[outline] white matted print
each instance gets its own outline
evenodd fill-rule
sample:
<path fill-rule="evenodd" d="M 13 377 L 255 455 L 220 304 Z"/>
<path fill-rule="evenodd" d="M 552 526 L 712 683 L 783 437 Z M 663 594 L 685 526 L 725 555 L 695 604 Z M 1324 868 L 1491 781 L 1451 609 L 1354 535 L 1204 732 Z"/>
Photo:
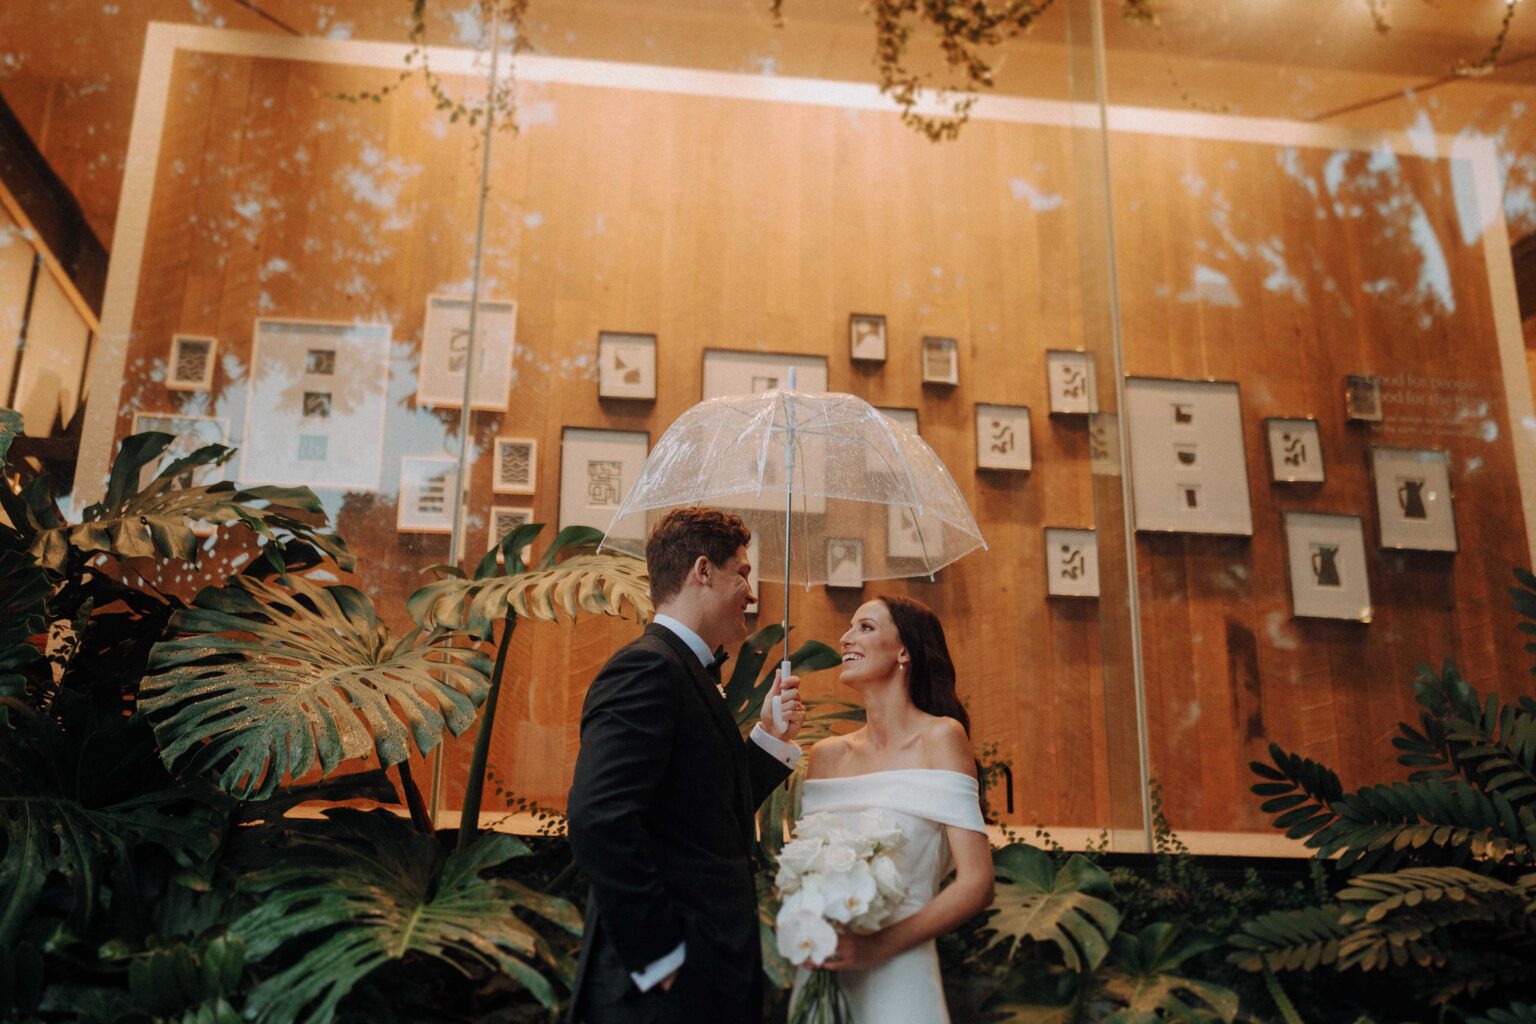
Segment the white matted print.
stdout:
<path fill-rule="evenodd" d="M 886 319 L 883 315 L 854 313 L 850 315 L 849 325 L 850 345 L 850 358 L 855 361 L 884 362 L 887 356 L 886 331 Z"/>
<path fill-rule="evenodd" d="M 494 439 L 492 454 L 493 466 L 493 489 L 494 493 L 532 494 L 536 490 L 537 474 L 537 443 L 534 439 L 511 437 L 498 437 Z"/>
<path fill-rule="evenodd" d="M 1126 413 L 1130 417 L 1131 467 L 1137 530 L 1252 536 L 1253 531 L 1239 392 L 1237 383 L 1130 377 L 1125 381 Z"/>
<path fill-rule="evenodd" d="M 195 391 L 210 391 L 217 353 L 217 340 L 212 337 L 177 334 L 173 336 L 167 370 L 165 386 L 172 390 Z"/>
<path fill-rule="evenodd" d="M 920 532 L 917 525 L 917 518 L 911 507 L 900 505 L 888 505 L 887 556 L 891 558 L 924 558 L 926 553 Z"/>
<path fill-rule="evenodd" d="M 958 367 L 958 344 L 955 338 L 924 336 L 921 342 L 922 383 L 954 385 L 959 384 Z"/>
<path fill-rule="evenodd" d="M 750 567 L 748 577 L 748 582 L 751 593 L 756 599 L 747 609 L 746 614 L 754 616 L 759 612 L 761 605 L 760 585 L 761 581 L 761 543 L 757 534 L 753 534 L 747 546 L 747 556 Z"/>
<path fill-rule="evenodd" d="M 407 456 L 402 458 L 397 510 L 397 531 L 448 534 L 452 532 L 452 510 L 457 502 L 457 460 L 443 456 Z"/>
<path fill-rule="evenodd" d="M 255 327 L 250 390 L 246 406 L 240 473 L 241 483 L 298 485 L 337 490 L 376 491 L 379 486 L 390 355 L 390 326 L 271 319 L 259 319 Z"/>
<path fill-rule="evenodd" d="M 131 433 L 136 434 L 153 431 L 174 435 L 174 439 L 158 461 L 141 469 L 139 479 L 140 490 L 151 481 L 169 464 L 209 444 L 226 444 L 228 436 L 228 425 L 226 419 L 166 412 L 136 412 L 133 417 Z M 224 466 L 203 466 L 194 471 L 185 482 L 188 486 L 210 484 L 228 479 L 228 463 Z"/>
<path fill-rule="evenodd" d="M 1385 549 L 1455 552 L 1459 550 L 1450 479 L 1450 455 L 1444 451 L 1372 446 L 1370 450 L 1381 546 Z"/>
<path fill-rule="evenodd" d="M 430 296 L 427 301 L 416 398 L 421 405 L 456 408 L 462 405 L 469 355 L 470 299 L 445 296 Z M 516 302 L 482 299 L 477 314 L 476 368 L 471 399 L 471 409 L 503 411 L 507 410 L 512 381 L 515 342 Z"/>
<path fill-rule="evenodd" d="M 1086 414 L 1095 410 L 1090 356 L 1082 350 L 1047 350 L 1046 357 L 1050 415 Z"/>
<path fill-rule="evenodd" d="M 1362 521 L 1359 516 L 1288 511 L 1283 514 L 1293 616 L 1370 622 L 1372 613 Z"/>
<path fill-rule="evenodd" d="M 793 366 L 796 371 L 796 391 L 811 393 L 827 392 L 827 361 L 826 357 L 711 349 L 704 352 L 702 398 L 707 399 L 730 395 L 759 394 L 774 388 L 788 387 L 788 369 Z"/>
<path fill-rule="evenodd" d="M 826 542 L 826 585 L 830 588 L 863 588 L 864 581 L 863 541 L 852 538 L 828 538 Z"/>
<path fill-rule="evenodd" d="M 644 432 L 622 431 L 567 427 L 562 432 L 559 529 L 581 524 L 607 532 L 626 494 L 638 479 L 648 452 L 649 436 Z M 611 539 L 644 541 L 645 516 L 630 516 Z"/>
<path fill-rule="evenodd" d="M 975 409 L 975 420 L 977 465 L 979 469 L 1017 471 L 1029 471 L 1032 466 L 1032 453 L 1030 431 L 1030 413 L 1028 407 L 978 403 Z"/>
<path fill-rule="evenodd" d="M 1326 478 L 1318 421 L 1310 418 L 1265 418 L 1264 423 L 1270 459 L 1271 481 L 1278 482 L 1324 483 Z"/>
<path fill-rule="evenodd" d="M 656 360 L 657 342 L 656 335 L 601 331 L 599 335 L 599 397 L 638 400 L 654 400 L 656 396 Z"/>
<path fill-rule="evenodd" d="M 915 435 L 920 435 L 918 411 L 914 408 L 898 407 L 876 407 L 879 412 L 904 427 Z"/>
<path fill-rule="evenodd" d="M 1380 377 L 1372 375 L 1347 375 L 1345 379 L 1345 402 L 1347 419 L 1351 421 L 1366 422 L 1379 422 L 1383 420 Z"/>
<path fill-rule="evenodd" d="M 1072 597 L 1096 597 L 1100 596 L 1096 532 L 1091 529 L 1056 527 L 1046 527 L 1044 531 L 1045 561 L 1047 576 L 1047 596 Z"/>
<path fill-rule="evenodd" d="M 533 509 L 529 507 L 520 507 L 493 505 L 489 513 L 487 548 L 498 546 L 505 537 L 516 529 L 533 522 Z M 531 544 L 524 546 L 518 554 L 526 567 L 529 563 L 531 552 Z M 504 564 L 504 556 L 498 551 L 497 560 L 498 564 Z"/>

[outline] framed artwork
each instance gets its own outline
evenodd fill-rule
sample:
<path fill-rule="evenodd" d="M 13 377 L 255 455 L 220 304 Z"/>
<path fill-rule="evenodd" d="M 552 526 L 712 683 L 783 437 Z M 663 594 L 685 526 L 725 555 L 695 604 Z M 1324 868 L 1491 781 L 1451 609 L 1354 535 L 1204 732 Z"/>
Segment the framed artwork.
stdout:
<path fill-rule="evenodd" d="M 509 534 L 519 527 L 532 522 L 534 513 L 532 507 L 520 507 L 493 505 L 489 512 L 487 548 L 497 545 Z M 523 546 L 519 554 L 525 565 L 529 563 L 531 555 L 531 544 Z M 497 560 L 498 564 L 504 564 L 504 556 L 498 552 Z"/>
<path fill-rule="evenodd" d="M 1065 597 L 1096 597 L 1100 596 L 1096 532 L 1092 529 L 1057 527 L 1044 527 L 1045 561 L 1047 576 L 1046 596 Z"/>
<path fill-rule="evenodd" d="M 493 489 L 494 493 L 531 494 L 536 490 L 537 472 L 537 443 L 534 439 L 510 437 L 496 437 L 493 444 Z"/>
<path fill-rule="evenodd" d="M 1289 511 L 1283 515 L 1293 616 L 1371 622 L 1372 608 L 1366 562 L 1363 525 L 1360 516 Z"/>
<path fill-rule="evenodd" d="M 1422 450 L 1372 445 L 1370 452 L 1381 544 L 1382 549 L 1454 552 L 1459 550 L 1450 477 L 1450 455 L 1444 450 Z"/>
<path fill-rule="evenodd" d="M 852 360 L 884 363 L 886 359 L 886 320 L 883 315 L 854 313 L 850 315 L 849 325 L 850 343 L 850 356 Z"/>
<path fill-rule="evenodd" d="M 1097 412 L 1089 415 L 1088 435 L 1091 473 L 1097 476 L 1118 476 L 1121 472 L 1118 414 Z"/>
<path fill-rule="evenodd" d="M 1345 402 L 1347 419 L 1351 421 L 1366 422 L 1379 422 L 1383 419 L 1380 378 L 1372 375 L 1347 375 L 1345 379 Z"/>
<path fill-rule="evenodd" d="M 601 331 L 599 335 L 599 398 L 654 400 L 656 396 L 656 335 Z"/>
<path fill-rule="evenodd" d="M 788 367 L 796 368 L 796 389 L 805 392 L 824 392 L 828 390 L 827 357 L 710 349 L 704 352 L 702 398 L 707 399 L 729 395 L 758 394 L 775 388 L 788 386 Z"/>
<path fill-rule="evenodd" d="M 757 616 L 761 606 L 760 584 L 761 580 L 761 543 L 759 537 L 755 532 L 747 546 L 747 555 L 750 566 L 748 581 L 751 592 L 757 599 L 747 608 L 746 615 Z"/>
<path fill-rule="evenodd" d="M 397 509 L 397 532 L 452 534 L 452 510 L 457 502 L 457 459 L 445 456 L 407 456 L 402 458 Z"/>
<path fill-rule="evenodd" d="M 131 432 L 135 434 L 156 431 L 174 435 L 174 439 L 158 461 L 141 469 L 138 484 L 140 490 L 151 481 L 169 464 L 208 444 L 226 444 L 228 439 L 228 421 L 221 418 L 165 412 L 134 412 Z M 189 486 L 199 486 L 219 482 L 229 478 L 228 463 L 223 466 L 204 466 L 198 468 L 183 481 Z"/>
<path fill-rule="evenodd" d="M 862 588 L 864 584 L 863 544 L 861 540 L 850 538 L 828 538 L 826 542 L 826 586 L 830 588 Z"/>
<path fill-rule="evenodd" d="M 906 428 L 915 435 L 920 435 L 918 411 L 914 408 L 890 407 L 877 407 L 877 411 Z"/>
<path fill-rule="evenodd" d="M 887 509 L 888 526 L 887 533 L 887 557 L 892 558 L 923 558 L 926 552 L 918 528 L 916 516 L 910 506 L 890 505 Z"/>
<path fill-rule="evenodd" d="M 975 408 L 976 450 L 978 469 L 1014 471 L 1027 471 L 1031 469 L 1032 461 L 1029 408 L 1025 406 L 997 405 L 978 403 Z"/>
<path fill-rule="evenodd" d="M 649 435 L 643 432 L 564 427 L 562 435 L 559 529 L 581 524 L 607 532 L 624 497 L 639 477 L 648 453 Z M 644 541 L 645 517 L 633 515 L 612 538 L 616 540 Z"/>
<path fill-rule="evenodd" d="M 246 407 L 239 479 L 246 484 L 306 485 L 327 490 L 378 491 L 388 386 L 391 334 L 389 326 L 259 318 L 255 324 L 250 389 Z"/>
<path fill-rule="evenodd" d="M 457 408 L 462 405 L 469 357 L 470 299 L 449 296 L 429 296 L 427 303 L 416 395 L 419 405 Z M 506 411 L 512 383 L 515 342 L 516 302 L 484 299 L 479 304 L 477 318 L 476 366 L 470 404 L 472 409 Z"/>
<path fill-rule="evenodd" d="M 957 385 L 959 381 L 958 372 L 958 345 L 956 339 L 943 337 L 924 336 L 921 343 L 922 377 L 923 383 L 950 385 Z"/>
<path fill-rule="evenodd" d="M 217 351 L 217 339 L 210 337 L 177 334 L 173 336 L 165 384 L 167 388 L 173 390 L 206 392 L 210 391 Z"/>
<path fill-rule="evenodd" d="M 1323 483 L 1326 479 L 1318 422 L 1311 418 L 1267 418 L 1263 421 L 1269 451 L 1271 478 L 1273 482 Z"/>
<path fill-rule="evenodd" d="M 1253 531 L 1238 384 L 1230 382 L 1131 377 L 1126 380 L 1126 413 L 1130 418 L 1130 461 L 1137 530 L 1251 536 Z"/>
<path fill-rule="evenodd" d="M 1050 415 L 1070 415 L 1092 413 L 1095 409 L 1090 356 L 1082 350 L 1046 350 L 1046 360 Z"/>

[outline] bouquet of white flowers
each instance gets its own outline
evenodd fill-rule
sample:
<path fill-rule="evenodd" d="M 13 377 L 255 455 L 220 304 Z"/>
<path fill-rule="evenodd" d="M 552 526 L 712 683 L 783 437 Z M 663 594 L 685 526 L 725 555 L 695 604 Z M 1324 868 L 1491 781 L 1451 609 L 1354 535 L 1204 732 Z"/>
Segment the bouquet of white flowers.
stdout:
<path fill-rule="evenodd" d="M 775 886 L 782 902 L 776 920 L 778 951 L 792 963 L 820 965 L 835 952 L 840 930 L 866 934 L 882 929 L 906 895 L 906 885 L 891 855 L 900 849 L 906 837 L 890 813 L 874 809 L 861 812 L 856 818 L 825 813 L 810 814 L 796 823 L 793 839 L 782 846 Z M 851 1022 L 851 1012 L 832 971 L 815 967 L 790 1013 L 790 1024 L 815 1024 L 826 1021 Z"/>

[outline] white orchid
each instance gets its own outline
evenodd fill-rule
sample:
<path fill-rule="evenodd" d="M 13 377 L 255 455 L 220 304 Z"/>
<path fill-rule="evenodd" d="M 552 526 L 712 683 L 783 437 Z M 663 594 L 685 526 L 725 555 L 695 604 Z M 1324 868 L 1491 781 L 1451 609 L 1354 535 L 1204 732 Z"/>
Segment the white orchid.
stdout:
<path fill-rule="evenodd" d="M 865 864 L 857 862 L 853 869 L 826 874 L 823 889 L 823 903 L 825 916 L 833 921 L 846 924 L 867 913 L 878 894 L 878 888 L 874 877 Z"/>
<path fill-rule="evenodd" d="M 830 923 L 814 910 L 798 909 L 788 913 L 781 911 L 777 919 L 777 945 L 779 953 L 792 963 L 801 964 L 808 962 L 819 965 L 834 953 L 838 942 L 838 935 Z"/>
<path fill-rule="evenodd" d="M 898 903 L 905 895 L 905 886 L 895 862 L 890 856 L 883 854 L 874 857 L 870 863 L 870 869 L 881 896 L 888 900 Z"/>

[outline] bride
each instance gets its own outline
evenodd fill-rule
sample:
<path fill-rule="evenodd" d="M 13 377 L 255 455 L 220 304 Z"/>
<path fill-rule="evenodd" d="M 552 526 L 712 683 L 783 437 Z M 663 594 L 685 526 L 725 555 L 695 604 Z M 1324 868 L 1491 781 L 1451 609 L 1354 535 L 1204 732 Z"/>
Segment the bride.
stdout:
<path fill-rule="evenodd" d="M 841 640 L 842 680 L 862 692 L 867 724 L 855 732 L 822 740 L 811 748 L 801 813 L 860 811 L 878 807 L 896 813 L 907 840 L 896 857 L 909 893 L 888 926 L 871 935 L 841 935 L 835 955 L 821 966 L 836 970 L 857 1024 L 935 1024 L 948 1021 L 934 940 L 988 906 L 993 894 L 993 862 L 980 808 L 976 765 L 968 737 L 968 717 L 956 695 L 954 669 L 938 616 L 922 603 L 895 596 L 881 596 L 860 606 Z M 934 895 L 952 863 L 956 880 Z M 807 974 L 802 969 L 796 985 L 796 998 Z"/>

